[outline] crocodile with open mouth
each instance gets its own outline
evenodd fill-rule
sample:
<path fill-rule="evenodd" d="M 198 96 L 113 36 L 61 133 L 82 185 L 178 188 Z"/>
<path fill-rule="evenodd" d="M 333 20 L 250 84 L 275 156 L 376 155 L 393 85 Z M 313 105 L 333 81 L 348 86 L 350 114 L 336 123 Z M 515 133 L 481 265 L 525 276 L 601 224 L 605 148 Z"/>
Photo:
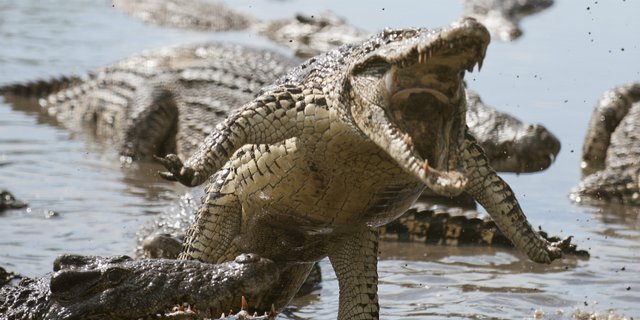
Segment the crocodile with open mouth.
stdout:
<path fill-rule="evenodd" d="M 486 28 L 471 18 L 465 18 L 441 29 L 388 29 L 357 45 L 346 45 L 305 62 L 262 91 L 260 95 L 229 115 L 184 164 L 175 153 L 159 159 L 167 169 L 161 176 L 191 186 L 201 185 L 212 176 L 194 225 L 189 229 L 180 258 L 216 263 L 230 260 L 240 252 L 253 252 L 275 261 L 286 274 L 269 295 L 251 299 L 265 303 L 258 308 L 267 309 L 272 304 L 281 309 L 296 292 L 315 262 L 327 255 L 336 272 L 340 290 L 338 319 L 378 319 L 377 280 L 377 227 L 388 223 L 406 211 L 426 187 L 442 196 L 456 196 L 464 191 L 473 196 L 489 213 L 497 225 L 515 246 L 535 262 L 548 263 L 560 257 L 569 240 L 550 243 L 532 229 L 509 186 L 491 168 L 482 149 L 467 131 L 464 73 L 481 67 L 490 36 Z"/>

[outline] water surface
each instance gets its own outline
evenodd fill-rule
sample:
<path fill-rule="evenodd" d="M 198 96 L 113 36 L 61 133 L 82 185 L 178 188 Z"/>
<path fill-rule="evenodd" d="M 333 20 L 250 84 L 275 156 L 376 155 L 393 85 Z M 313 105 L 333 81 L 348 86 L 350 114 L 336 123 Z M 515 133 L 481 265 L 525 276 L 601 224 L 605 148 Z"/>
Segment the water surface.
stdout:
<path fill-rule="evenodd" d="M 535 265 L 513 250 L 497 249 L 437 247 L 418 244 L 383 244 L 379 267 L 381 312 L 384 319 L 429 318 L 519 319 L 540 316 L 551 319 L 569 318 L 575 309 L 603 314 L 610 311 L 630 317 L 640 318 L 640 208 L 609 207 L 599 208 L 572 205 L 566 195 L 579 179 L 579 154 L 592 107 L 605 90 L 623 83 L 640 80 L 639 1 L 561 1 L 548 10 L 523 22 L 524 37 L 512 43 L 492 43 L 481 73 L 468 74 L 467 81 L 488 103 L 530 122 L 541 122 L 562 140 L 562 150 L 554 165 L 543 173 L 527 175 L 503 175 L 515 191 L 532 224 L 560 236 L 573 235 L 577 244 L 593 253 L 590 260 L 568 258 L 548 266 Z M 0 213 L 0 265 L 33 276 L 49 271 L 54 257 L 63 252 L 106 255 L 131 253 L 137 228 L 155 215 L 171 207 L 185 190 L 156 177 L 157 165 L 143 163 L 122 168 L 112 147 L 96 142 L 90 134 L 72 133 L 35 108 L 19 107 L 0 98 L 0 188 L 6 188 L 31 205 L 26 209 Z M 49 1 L 30 0 L 0 1 L 0 84 L 72 73 L 81 74 L 144 49 L 216 39 L 277 48 L 258 36 L 241 33 L 214 34 L 149 27 L 116 11 L 108 1 L 81 0 Z M 231 4 L 264 20 L 291 16 L 296 12 L 317 13 L 329 8 L 369 32 L 388 27 L 445 25 L 460 16 L 461 4 L 450 1 L 376 1 L 360 2 L 338 1 L 260 1 L 229 1 Z M 324 285 L 316 295 L 295 301 L 295 312 L 282 318 L 334 319 L 337 308 L 337 283 L 328 263 L 324 262 Z"/>

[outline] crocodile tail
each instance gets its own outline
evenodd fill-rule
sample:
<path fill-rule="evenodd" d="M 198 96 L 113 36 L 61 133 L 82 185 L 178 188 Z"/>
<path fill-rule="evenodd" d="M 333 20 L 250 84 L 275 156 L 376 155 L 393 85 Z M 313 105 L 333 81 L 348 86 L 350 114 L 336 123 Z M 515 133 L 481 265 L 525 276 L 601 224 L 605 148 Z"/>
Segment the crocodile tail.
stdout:
<path fill-rule="evenodd" d="M 85 81 L 86 77 L 71 75 L 73 76 L 64 76 L 54 77 L 47 80 L 42 79 L 30 81 L 23 83 L 16 83 L 0 86 L 0 94 L 4 96 L 10 96 L 28 99 L 36 99 L 43 98 L 53 93 L 61 91 L 77 85 Z"/>

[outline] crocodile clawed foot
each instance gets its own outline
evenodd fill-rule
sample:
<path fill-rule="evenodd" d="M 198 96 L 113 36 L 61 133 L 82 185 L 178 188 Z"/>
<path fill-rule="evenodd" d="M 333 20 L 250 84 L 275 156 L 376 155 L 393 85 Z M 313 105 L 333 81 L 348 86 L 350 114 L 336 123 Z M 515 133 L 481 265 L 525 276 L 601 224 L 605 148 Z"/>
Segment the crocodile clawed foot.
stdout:
<path fill-rule="evenodd" d="M 571 248 L 572 244 L 571 245 L 572 236 L 569 236 L 560 241 L 552 243 L 551 245 L 559 248 L 564 251 L 565 250 Z"/>
<path fill-rule="evenodd" d="M 187 186 L 195 186 L 198 179 L 198 174 L 191 168 L 185 167 L 180 159 L 177 155 L 173 154 L 169 154 L 164 157 L 154 156 L 154 158 L 162 164 L 168 171 L 164 172 L 159 172 L 159 175 L 163 178 L 170 181 L 177 181 Z"/>
<path fill-rule="evenodd" d="M 564 252 L 568 251 L 572 246 L 571 242 L 572 236 L 569 236 L 563 239 L 563 240 L 551 243 L 548 248 L 549 250 L 549 256 L 551 261 L 561 258 L 562 258 Z"/>

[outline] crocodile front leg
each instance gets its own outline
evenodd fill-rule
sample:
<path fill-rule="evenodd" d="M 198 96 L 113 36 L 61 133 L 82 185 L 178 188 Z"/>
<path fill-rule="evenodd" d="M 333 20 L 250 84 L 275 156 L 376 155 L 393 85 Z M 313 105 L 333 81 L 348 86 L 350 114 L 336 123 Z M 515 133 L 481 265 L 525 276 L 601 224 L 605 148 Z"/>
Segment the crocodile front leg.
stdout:
<path fill-rule="evenodd" d="M 217 126 L 195 153 L 183 164 L 177 155 L 171 153 L 164 158 L 156 158 L 169 170 L 160 174 L 166 179 L 178 181 L 187 186 L 196 186 L 201 184 L 211 175 L 223 166 L 237 149 L 247 144 L 269 144 L 276 143 L 301 134 L 306 122 L 311 123 L 308 119 L 313 119 L 316 106 L 313 102 L 315 97 L 324 98 L 321 91 L 313 90 L 304 90 L 292 87 L 284 87 L 278 91 L 263 95 L 242 107 Z"/>
<path fill-rule="evenodd" d="M 570 237 L 556 243 L 551 243 L 534 231 L 523 212 L 512 190 L 495 172 L 488 164 L 488 160 L 483 151 L 472 136 L 467 133 L 463 155 L 469 174 L 469 183 L 465 191 L 469 193 L 485 208 L 502 232 L 512 241 L 516 248 L 527 254 L 530 259 L 539 263 L 548 263 L 562 256 L 562 249 L 570 244 Z"/>
<path fill-rule="evenodd" d="M 339 287 L 339 307 L 338 320 L 357 319 L 379 319 L 379 308 L 377 290 L 378 279 L 377 268 L 378 238 L 378 232 L 370 229 L 365 229 L 358 232 L 354 230 L 351 234 L 341 237 L 330 247 L 329 258 L 337 276 Z"/>

